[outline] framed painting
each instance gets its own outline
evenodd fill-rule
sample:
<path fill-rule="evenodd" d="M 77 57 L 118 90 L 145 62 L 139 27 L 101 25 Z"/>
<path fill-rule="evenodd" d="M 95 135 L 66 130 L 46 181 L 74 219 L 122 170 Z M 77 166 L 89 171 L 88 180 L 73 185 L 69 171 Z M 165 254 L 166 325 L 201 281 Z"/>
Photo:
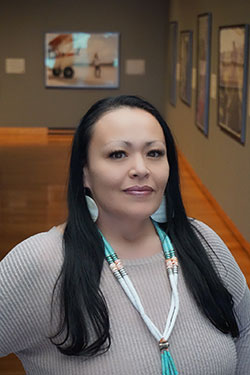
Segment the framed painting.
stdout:
<path fill-rule="evenodd" d="M 180 38 L 181 38 L 180 43 L 180 97 L 187 105 L 191 106 L 192 88 L 192 52 L 193 36 L 193 32 L 189 30 L 190 31 L 181 31 Z"/>
<path fill-rule="evenodd" d="M 176 100 L 177 94 L 176 96 L 177 88 L 176 72 L 177 66 L 177 42 L 178 30 L 178 26 L 177 22 L 171 22 L 170 25 L 169 33 L 170 37 L 169 36 L 170 48 L 170 80 L 169 78 L 170 86 L 170 94 L 169 92 L 170 103 L 174 106 L 176 106 Z"/>
<path fill-rule="evenodd" d="M 245 141 L 246 113 L 247 107 L 247 86 L 248 64 L 249 25 L 235 25 L 231 26 L 224 26 L 219 28 L 219 55 L 218 90 L 218 122 L 220 127 L 225 130 L 242 143 L 246 142 Z"/>
<path fill-rule="evenodd" d="M 114 32 L 96 33 L 76 32 L 54 33 L 50 32 L 45 34 L 45 57 L 44 61 L 45 69 L 45 83 L 46 87 L 69 88 L 119 88 L 119 33 Z"/>
<path fill-rule="evenodd" d="M 211 48 L 211 14 L 207 13 L 198 16 L 198 26 L 197 49 L 197 74 L 196 109 L 196 124 L 202 131 L 206 135 L 208 135 L 209 113 L 210 82 L 210 70 Z"/>

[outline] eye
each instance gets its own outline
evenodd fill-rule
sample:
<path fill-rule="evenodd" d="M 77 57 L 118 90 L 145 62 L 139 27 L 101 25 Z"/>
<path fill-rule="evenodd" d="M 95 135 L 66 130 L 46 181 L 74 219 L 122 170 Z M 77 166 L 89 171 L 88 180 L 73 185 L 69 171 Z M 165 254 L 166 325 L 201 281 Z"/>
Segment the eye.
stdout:
<path fill-rule="evenodd" d="M 121 159 L 125 157 L 126 157 L 126 155 L 125 151 L 119 150 L 115 151 L 114 151 L 109 154 L 109 158 L 114 159 Z"/>
<path fill-rule="evenodd" d="M 154 158 L 159 158 L 164 156 L 165 154 L 165 150 L 155 149 L 157 150 L 151 150 L 148 152 L 148 156 Z"/>

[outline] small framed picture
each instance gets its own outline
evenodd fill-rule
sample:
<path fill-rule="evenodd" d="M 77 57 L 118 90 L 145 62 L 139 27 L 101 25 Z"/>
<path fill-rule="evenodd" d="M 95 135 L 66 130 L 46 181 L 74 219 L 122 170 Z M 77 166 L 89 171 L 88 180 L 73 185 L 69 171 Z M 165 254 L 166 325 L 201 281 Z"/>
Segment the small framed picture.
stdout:
<path fill-rule="evenodd" d="M 211 14 L 207 13 L 198 16 L 198 27 L 197 50 L 197 80 L 196 103 L 196 124 L 202 131 L 206 135 L 208 135 L 209 113 L 210 82 L 210 70 L 211 48 Z"/>
<path fill-rule="evenodd" d="M 180 43 L 180 97 L 187 105 L 191 106 L 192 88 L 192 52 L 193 36 L 193 32 L 189 30 L 190 31 L 181 31 L 180 38 L 181 38 Z"/>
<path fill-rule="evenodd" d="M 169 78 L 170 86 L 170 93 L 169 99 L 170 97 L 170 103 L 174 106 L 176 106 L 176 100 L 177 94 L 176 96 L 177 88 L 177 80 L 176 76 L 177 72 L 176 73 L 177 67 L 177 42 L 178 30 L 178 26 L 177 22 L 171 22 L 170 25 L 170 40 L 169 38 L 170 44 L 170 80 Z"/>
<path fill-rule="evenodd" d="M 54 33 L 50 32 L 45 34 L 45 58 L 44 62 L 45 68 L 45 83 L 46 87 L 69 88 L 119 88 L 119 33 L 114 32 L 96 33 L 76 32 Z"/>
<path fill-rule="evenodd" d="M 219 28 L 219 61 L 218 84 L 218 118 L 219 126 L 225 130 L 242 143 L 246 142 L 245 141 L 246 111 L 247 109 L 247 85 L 248 63 L 249 25 L 234 25 L 232 26 L 224 26 Z"/>

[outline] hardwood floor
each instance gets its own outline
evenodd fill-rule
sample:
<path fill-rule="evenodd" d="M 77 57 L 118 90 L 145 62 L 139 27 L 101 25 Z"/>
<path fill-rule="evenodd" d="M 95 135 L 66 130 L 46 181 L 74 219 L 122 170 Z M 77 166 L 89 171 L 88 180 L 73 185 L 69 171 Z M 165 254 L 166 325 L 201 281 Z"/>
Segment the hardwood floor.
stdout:
<path fill-rule="evenodd" d="M 71 135 L 49 135 L 45 132 L 30 134 L 27 130 L 26 134 L 0 134 L 0 240 L 0 259 L 4 257 L 14 245 L 33 234 L 47 230 L 51 227 L 65 221 L 67 211 L 65 202 L 67 174 L 71 141 Z M 184 160 L 180 158 L 182 192 L 186 208 L 189 216 L 195 217 L 203 221 L 213 228 L 222 238 L 231 250 L 247 279 L 250 286 L 250 255 L 242 245 L 240 239 L 231 231 L 230 227 L 221 214 L 206 196 Z M 0 360 L 0 375 L 23 375 L 24 373 L 20 362 L 14 355 L 10 355 Z"/>

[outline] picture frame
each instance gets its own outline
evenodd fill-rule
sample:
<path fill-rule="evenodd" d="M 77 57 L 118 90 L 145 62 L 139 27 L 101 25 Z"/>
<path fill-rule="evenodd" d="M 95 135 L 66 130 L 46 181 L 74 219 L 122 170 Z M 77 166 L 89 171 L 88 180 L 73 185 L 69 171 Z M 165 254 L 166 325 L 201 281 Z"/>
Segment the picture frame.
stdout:
<path fill-rule="evenodd" d="M 207 13 L 198 15 L 198 20 L 197 51 L 197 76 L 196 99 L 196 103 L 195 118 L 196 124 L 201 131 L 207 136 L 208 135 L 209 119 L 209 109 L 210 87 L 210 71 L 211 49 L 211 29 L 212 17 L 211 13 Z"/>
<path fill-rule="evenodd" d="M 169 100 L 170 104 L 171 104 L 176 107 L 177 93 L 177 80 L 176 76 L 177 72 L 177 49 L 178 29 L 178 23 L 175 21 L 171 22 L 170 23 L 169 28 L 169 32 L 170 38 L 169 36 L 170 48 L 170 76 L 169 83 L 170 81 Z"/>
<path fill-rule="evenodd" d="M 45 35 L 45 54 L 44 58 L 45 84 L 46 88 L 69 88 L 74 89 L 95 88 L 100 88 L 111 89 L 119 87 L 119 42 L 120 36 L 118 32 L 106 32 L 102 33 L 82 32 L 47 32 Z"/>
<path fill-rule="evenodd" d="M 249 25 L 244 24 L 242 25 L 223 26 L 219 27 L 219 46 L 218 81 L 218 123 L 220 127 L 244 145 L 245 142 L 245 137 L 247 102 L 247 87 L 248 63 Z"/>
<path fill-rule="evenodd" d="M 193 31 L 191 30 L 181 31 L 180 36 L 180 97 L 183 102 L 189 106 L 191 106 L 192 90 L 192 63 L 193 41 Z"/>

